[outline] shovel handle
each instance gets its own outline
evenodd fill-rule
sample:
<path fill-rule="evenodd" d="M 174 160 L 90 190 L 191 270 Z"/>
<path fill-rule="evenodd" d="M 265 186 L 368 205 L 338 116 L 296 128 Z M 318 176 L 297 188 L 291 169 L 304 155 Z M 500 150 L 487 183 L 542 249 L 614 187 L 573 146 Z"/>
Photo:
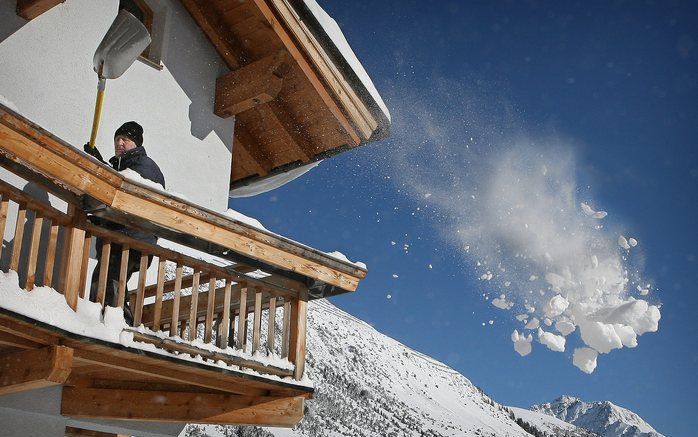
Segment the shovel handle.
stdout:
<path fill-rule="evenodd" d="M 106 82 L 106 78 L 99 78 L 97 95 L 96 100 L 93 120 L 92 127 L 89 144 L 91 148 L 95 148 L 95 142 L 97 134 L 99 123 L 101 117 L 102 107 L 104 96 Z"/>

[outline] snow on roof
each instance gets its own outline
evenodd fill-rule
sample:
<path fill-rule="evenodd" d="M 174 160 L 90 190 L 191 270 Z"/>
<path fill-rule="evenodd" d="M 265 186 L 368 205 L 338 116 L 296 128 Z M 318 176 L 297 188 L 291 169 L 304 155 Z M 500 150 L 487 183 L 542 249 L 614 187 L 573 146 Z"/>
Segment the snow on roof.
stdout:
<path fill-rule="evenodd" d="M 344 59 L 354 72 L 375 102 L 386 117 L 390 121 L 391 117 L 388 109 L 363 66 L 354 53 L 336 21 L 324 11 L 320 5 L 314 0 L 303 0 L 305 5 L 313 15 L 320 25 L 322 29 L 339 51 Z"/>

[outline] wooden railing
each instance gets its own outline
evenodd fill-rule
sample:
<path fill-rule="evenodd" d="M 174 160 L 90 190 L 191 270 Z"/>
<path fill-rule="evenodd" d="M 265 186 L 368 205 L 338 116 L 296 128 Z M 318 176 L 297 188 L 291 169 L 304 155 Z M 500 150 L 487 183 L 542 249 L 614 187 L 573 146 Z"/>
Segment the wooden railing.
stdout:
<path fill-rule="evenodd" d="M 7 183 L 0 180 L 0 233 L 11 229 L 14 237 L 5 250 L 11 250 L 8 264 L 1 267 L 18 272 L 21 287 L 30 292 L 35 286 L 49 286 L 63 294 L 69 306 L 76 310 L 78 299 L 90 295 L 90 286 L 87 281 L 89 254 L 95 238 L 101 239 L 100 267 L 97 286 L 96 300 L 104 304 L 107 280 L 110 275 L 108 259 L 113 248 L 121 248 L 117 302 L 124 302 L 124 297 L 128 297 L 136 326 L 143 325 L 153 331 L 167 333 L 166 337 L 134 331 L 134 338 L 174 352 L 196 355 L 269 374 L 302 378 L 305 358 L 305 334 L 307 290 L 289 290 L 231 269 L 221 267 L 181 253 L 134 239 L 91 223 L 77 205 L 68 205 L 68 215 L 61 212 Z M 137 287 L 133 290 L 127 290 L 127 266 L 130 249 L 140 252 Z M 157 281 L 151 285 L 147 283 L 148 257 L 157 265 Z M 271 358 L 287 358 L 290 365 L 274 365 L 271 360 L 263 360 L 265 355 Z M 16 221 L 7 222 L 11 204 L 16 204 Z"/>

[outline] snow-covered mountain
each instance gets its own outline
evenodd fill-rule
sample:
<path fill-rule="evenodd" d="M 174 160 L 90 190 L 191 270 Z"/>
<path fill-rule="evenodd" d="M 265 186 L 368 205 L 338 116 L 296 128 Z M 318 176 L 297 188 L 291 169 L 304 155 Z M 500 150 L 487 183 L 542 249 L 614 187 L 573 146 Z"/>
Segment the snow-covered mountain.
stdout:
<path fill-rule="evenodd" d="M 315 399 L 306 403 L 306 415 L 294 430 L 269 428 L 206 426 L 190 426 L 185 433 L 186 437 L 203 436 L 275 436 L 279 437 L 352 436 L 398 437 L 409 436 L 467 436 L 528 437 L 532 435 L 561 435 L 579 437 L 589 437 L 593 434 L 543 414 L 529 411 L 516 416 L 512 410 L 492 400 L 457 371 L 378 332 L 368 324 L 340 310 L 325 300 L 318 300 L 309 304 L 307 360 L 306 370 L 316 386 Z M 515 420 L 522 414 L 526 415 L 524 419 Z"/>
<path fill-rule="evenodd" d="M 631 411 L 615 405 L 609 401 L 585 402 L 577 398 L 569 396 L 563 396 L 550 403 L 532 406 L 531 410 L 550 415 L 569 423 L 592 431 L 604 437 L 665 437 L 656 431 L 640 417 Z"/>

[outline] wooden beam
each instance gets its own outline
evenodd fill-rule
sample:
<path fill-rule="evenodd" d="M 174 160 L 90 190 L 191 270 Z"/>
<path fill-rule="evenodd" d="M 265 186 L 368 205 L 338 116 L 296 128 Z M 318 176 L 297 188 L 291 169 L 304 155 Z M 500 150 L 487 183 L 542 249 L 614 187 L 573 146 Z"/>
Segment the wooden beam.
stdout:
<path fill-rule="evenodd" d="M 296 299 L 291 301 L 290 339 L 289 340 L 289 359 L 295 366 L 294 378 L 298 380 L 302 378 L 304 371 L 306 348 L 307 312 L 307 306 L 308 294 L 307 291 Z"/>
<path fill-rule="evenodd" d="M 237 115 L 254 107 L 271 101 L 276 98 L 282 87 L 283 77 L 291 68 L 289 64 L 290 60 L 285 50 L 281 50 L 274 54 L 253 62 L 231 72 L 219 77 L 216 82 L 216 91 L 214 113 L 220 117 L 225 118 Z"/>
<path fill-rule="evenodd" d="M 0 331 L 0 346 L 7 347 L 13 347 L 23 349 L 34 349 L 43 346 L 40 344 L 22 337 L 17 336 L 8 332 Z"/>
<path fill-rule="evenodd" d="M 250 0 L 254 2 L 269 24 L 281 40 L 285 47 L 301 69 L 323 101 L 340 125 L 350 136 L 356 145 L 361 144 L 361 139 L 348 119 L 328 91 L 325 85 L 299 48 L 303 47 L 302 42 L 298 43 L 285 23 L 285 15 L 278 10 L 279 5 L 278 2 L 269 0 Z M 270 7 L 270 3 L 275 5 Z"/>
<path fill-rule="evenodd" d="M 44 348 L 17 352 L 0 356 L 0 395 L 14 393 L 62 384 L 66 381 L 71 372 L 73 359 L 73 349 L 62 346 L 50 346 Z"/>
<path fill-rule="evenodd" d="M 27 20 L 32 20 L 57 5 L 64 2 L 66 0 L 17 0 L 17 15 Z"/>
<path fill-rule="evenodd" d="M 303 397 L 275 397 L 263 396 L 259 397 L 202 393 L 172 392 L 158 392 L 150 391 L 82 388 L 65 387 L 63 391 L 61 414 L 72 418 L 117 419 L 186 423 L 258 425 L 292 427 L 302 418 L 304 401 Z"/>
<path fill-rule="evenodd" d="M 122 434 L 117 434 L 102 432 L 92 430 L 88 430 L 72 427 L 65 427 L 65 437 L 128 437 Z"/>
<path fill-rule="evenodd" d="M 101 365 L 108 369 L 128 372 L 178 383 L 225 391 L 232 393 L 250 395 L 266 394 L 266 390 L 257 389 L 236 381 L 224 381 L 215 374 L 208 371 L 186 371 L 180 368 L 186 364 L 177 365 L 167 362 L 162 362 L 157 365 L 143 362 L 132 358 L 134 354 L 128 354 L 128 358 L 118 356 L 114 354 L 106 354 L 77 348 L 74 353 L 75 359 L 83 362 Z"/>
<path fill-rule="evenodd" d="M 134 340 L 155 345 L 165 350 L 197 356 L 198 355 L 205 359 L 217 361 L 222 361 L 229 365 L 249 368 L 259 372 L 284 377 L 288 377 L 293 375 L 293 370 L 270 365 L 265 365 L 256 361 L 220 352 L 211 351 L 193 345 L 188 343 L 182 343 L 169 339 L 165 339 L 131 330 L 134 336 Z"/>

